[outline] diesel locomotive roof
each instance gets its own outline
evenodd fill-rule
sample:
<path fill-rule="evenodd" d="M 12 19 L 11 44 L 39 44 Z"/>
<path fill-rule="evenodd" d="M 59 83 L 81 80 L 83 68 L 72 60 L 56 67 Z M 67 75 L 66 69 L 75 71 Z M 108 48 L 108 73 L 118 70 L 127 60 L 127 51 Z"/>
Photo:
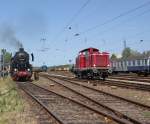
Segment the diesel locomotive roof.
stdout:
<path fill-rule="evenodd" d="M 93 49 L 95 51 L 100 51 L 98 49 L 90 47 L 91 48 L 87 48 L 80 51 L 79 53 L 82 52 L 88 51 L 89 49 Z"/>

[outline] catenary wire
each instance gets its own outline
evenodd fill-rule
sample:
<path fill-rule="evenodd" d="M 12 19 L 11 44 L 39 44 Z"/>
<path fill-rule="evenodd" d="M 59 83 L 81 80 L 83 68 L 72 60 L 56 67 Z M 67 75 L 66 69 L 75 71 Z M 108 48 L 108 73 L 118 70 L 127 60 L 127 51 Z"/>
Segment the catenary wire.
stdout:
<path fill-rule="evenodd" d="M 90 28 L 89 28 L 79 34 L 83 34 L 94 30 L 100 27 L 101 26 L 105 25 L 117 20 L 118 19 L 125 16 L 138 10 L 139 9 L 140 9 L 146 6 L 150 5 L 150 1 L 147 2 L 139 6 L 134 8 L 122 13 L 121 14 L 110 19 L 100 24 L 98 24 Z"/>

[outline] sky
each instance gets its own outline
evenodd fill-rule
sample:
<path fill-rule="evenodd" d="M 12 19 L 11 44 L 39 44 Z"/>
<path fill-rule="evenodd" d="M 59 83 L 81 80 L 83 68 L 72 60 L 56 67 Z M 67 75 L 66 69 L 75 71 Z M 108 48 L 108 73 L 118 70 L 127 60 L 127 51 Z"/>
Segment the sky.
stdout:
<path fill-rule="evenodd" d="M 4 48 L 13 53 L 15 52 L 20 44 L 22 44 L 25 50 L 29 53 L 33 53 L 35 58 L 35 62 L 30 62 L 35 66 L 40 66 L 44 64 L 49 66 L 67 64 L 68 64 L 71 59 L 74 64 L 75 58 L 80 50 L 90 47 L 98 48 L 101 52 L 105 51 L 110 53 L 110 54 L 114 53 L 120 55 L 124 47 L 123 41 L 126 41 L 126 45 L 131 48 L 140 52 L 144 51 L 149 50 L 150 42 L 150 28 L 149 24 L 150 20 L 150 0 L 0 0 L 0 49 Z"/>

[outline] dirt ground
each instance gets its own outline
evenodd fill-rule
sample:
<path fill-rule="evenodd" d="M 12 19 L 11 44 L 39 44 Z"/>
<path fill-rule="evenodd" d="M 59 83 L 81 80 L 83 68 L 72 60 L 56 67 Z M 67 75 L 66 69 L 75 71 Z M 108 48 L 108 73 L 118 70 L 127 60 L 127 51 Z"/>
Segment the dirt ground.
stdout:
<path fill-rule="evenodd" d="M 58 90 L 61 95 L 61 92 L 63 93 L 62 94 L 68 97 L 70 97 L 70 93 L 69 95 L 68 92 L 67 92 L 60 91 L 64 88 L 58 87 L 57 88 L 57 84 L 54 83 L 54 82 L 42 77 L 39 77 L 39 80 L 35 81 L 32 82 L 34 83 L 41 86 L 46 88 L 55 92 L 56 91 L 57 92 Z M 116 122 L 112 121 L 114 120 L 108 119 L 109 118 L 103 116 L 99 116 L 99 120 L 100 118 L 102 122 L 103 121 L 105 123 L 112 124 L 116 124 Z M 76 117 L 80 116 L 81 115 L 76 115 Z M 80 123 L 82 123 L 81 121 Z"/>
<path fill-rule="evenodd" d="M 97 89 L 103 90 L 103 91 L 115 94 L 116 95 L 123 97 L 139 102 L 143 103 L 147 105 L 150 105 L 150 92 L 146 91 L 144 91 L 132 89 L 123 88 L 115 86 L 109 86 L 101 84 L 101 81 L 98 82 L 100 83 L 95 86 L 94 87 L 92 82 L 91 84 L 89 80 L 86 84 L 86 81 L 85 84 L 93 87 Z M 56 71 L 58 72 L 53 71 L 48 73 L 55 74 L 56 74 L 68 76 L 75 76 L 72 73 L 63 71 Z"/>
<path fill-rule="evenodd" d="M 74 74 L 68 71 L 48 71 L 48 73 L 53 74 L 55 74 L 67 76 L 74 77 Z"/>

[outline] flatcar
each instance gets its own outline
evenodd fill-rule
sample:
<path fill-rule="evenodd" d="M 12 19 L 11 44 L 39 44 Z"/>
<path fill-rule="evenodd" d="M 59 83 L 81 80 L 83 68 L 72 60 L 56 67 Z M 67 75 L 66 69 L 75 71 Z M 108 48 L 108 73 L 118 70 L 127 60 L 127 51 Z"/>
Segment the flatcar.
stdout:
<path fill-rule="evenodd" d="M 138 73 L 136 74 L 141 75 L 148 76 L 146 75 L 150 74 L 150 57 L 148 56 L 144 57 L 146 56 L 141 56 L 132 58 L 124 59 L 119 59 L 111 61 L 111 68 L 113 73 L 117 73 L 121 72 L 126 73 L 132 72 L 133 73 Z"/>
<path fill-rule="evenodd" d="M 24 80 L 22 81 L 26 81 L 30 80 L 30 79 L 32 75 L 32 66 L 29 62 L 29 55 L 26 51 L 25 52 L 23 48 L 20 48 L 18 52 L 16 52 L 14 56 L 11 58 L 10 71 L 11 76 L 13 80 L 17 81 Z M 32 62 L 34 59 L 34 57 L 32 53 Z"/>
<path fill-rule="evenodd" d="M 109 53 L 105 52 L 100 52 L 98 49 L 94 48 L 86 48 L 88 49 L 81 50 L 76 58 L 76 61 L 74 66 L 72 70 L 75 75 L 79 78 L 89 78 L 91 79 L 96 78 L 100 78 L 104 80 L 105 80 L 106 77 L 108 77 L 108 72 L 110 65 L 109 57 Z"/>

